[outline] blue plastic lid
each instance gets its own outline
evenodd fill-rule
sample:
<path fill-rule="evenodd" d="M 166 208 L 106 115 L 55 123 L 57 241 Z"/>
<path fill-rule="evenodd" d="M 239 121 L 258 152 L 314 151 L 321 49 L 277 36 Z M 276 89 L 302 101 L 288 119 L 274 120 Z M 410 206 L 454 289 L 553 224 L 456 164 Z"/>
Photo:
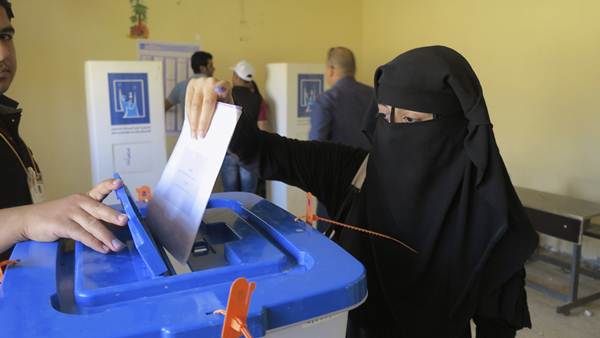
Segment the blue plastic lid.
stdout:
<path fill-rule="evenodd" d="M 116 196 L 120 201 L 123 208 L 128 217 L 128 225 L 132 238 L 140 256 L 148 268 L 155 277 L 167 274 L 169 270 L 163 258 L 162 252 L 155 242 L 148 228 L 145 224 L 137 207 L 131 196 L 129 191 L 124 183 L 122 187 L 116 190 Z M 113 178 L 121 179 L 119 174 L 115 173 Z"/>
<path fill-rule="evenodd" d="M 367 281 L 364 267 L 351 255 L 307 224 L 297 220 L 295 216 L 258 196 L 243 192 L 213 194 L 207 206 L 199 236 L 214 249 L 209 254 L 192 256 L 192 261 L 204 263 L 213 259 L 219 264 L 193 269 L 191 273 L 155 278 L 129 237 L 136 230 L 149 235 L 136 211 L 144 216 L 145 205 L 134 204 L 124 188 L 117 192 L 130 216 L 130 228 L 118 227 L 114 233 L 129 246 L 118 253 L 101 254 L 77 241 L 73 253 L 58 242 L 44 243 L 25 241 L 15 245 L 11 258 L 21 260 L 18 265 L 9 267 L 0 288 L 0 317 L 2 321 L 2 337 L 33 337 L 60 338 L 72 336 L 75 331 L 80 338 L 174 336 L 221 337 L 223 317 L 213 312 L 226 306 L 231 284 L 238 276 L 257 282 L 248 313 L 248 327 L 253 336 L 261 337 L 273 329 L 285 336 L 287 327 L 307 327 L 309 337 L 334 337 L 330 330 L 314 333 L 323 317 L 347 311 L 359 305 L 367 295 Z M 153 252 L 158 255 L 164 252 L 160 246 Z M 169 260 L 164 262 L 170 270 Z"/>

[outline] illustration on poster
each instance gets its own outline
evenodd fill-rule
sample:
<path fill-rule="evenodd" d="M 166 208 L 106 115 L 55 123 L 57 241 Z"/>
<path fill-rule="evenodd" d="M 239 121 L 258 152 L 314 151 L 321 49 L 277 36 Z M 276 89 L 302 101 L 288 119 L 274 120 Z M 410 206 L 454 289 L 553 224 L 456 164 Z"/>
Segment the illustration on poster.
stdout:
<path fill-rule="evenodd" d="M 303 117 L 309 117 L 311 112 L 312 105 L 316 100 L 319 95 L 323 92 L 323 74 L 298 74 L 298 107 L 297 116 L 302 118 Z"/>
<path fill-rule="evenodd" d="M 108 76 L 110 107 L 111 121 L 111 125 L 115 126 L 120 125 L 145 124 L 150 123 L 148 107 L 149 107 L 148 84 L 148 78 L 146 73 L 109 73 Z"/>
<path fill-rule="evenodd" d="M 122 111 L 124 111 L 123 118 L 138 118 L 143 117 L 138 110 L 136 96 L 134 91 L 130 91 L 126 97 L 122 92 L 119 87 L 119 99 Z"/>

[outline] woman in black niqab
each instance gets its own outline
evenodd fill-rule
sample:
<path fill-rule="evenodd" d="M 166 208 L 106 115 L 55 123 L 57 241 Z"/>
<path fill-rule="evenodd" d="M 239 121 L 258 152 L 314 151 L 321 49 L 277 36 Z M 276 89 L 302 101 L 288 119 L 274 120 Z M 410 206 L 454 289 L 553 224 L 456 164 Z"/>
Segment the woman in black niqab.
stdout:
<path fill-rule="evenodd" d="M 401 332 L 401 337 L 470 337 L 469 320 L 474 317 L 479 337 L 513 337 L 517 329 L 531 326 L 524 288 L 524 263 L 537 246 L 537 237 L 514 190 L 497 146 L 480 84 L 468 62 L 456 51 L 440 45 L 409 50 L 378 69 L 375 75 L 376 103 L 406 110 L 434 114 L 435 119 L 414 123 L 390 123 L 379 114 L 370 116 L 365 129 L 373 144 L 368 160 L 365 190 L 368 206 L 365 214 L 369 229 L 397 237 L 420 252 L 414 255 L 391 242 L 377 239 L 371 239 L 372 258 L 382 296 L 396 323 L 389 329 Z"/>
<path fill-rule="evenodd" d="M 326 207 L 335 220 L 399 239 L 418 251 L 414 253 L 393 241 L 336 226 L 332 227 L 334 240 L 365 265 L 369 296 L 363 304 L 349 313 L 347 337 L 358 338 L 470 337 L 469 321 L 474 318 L 479 337 L 514 337 L 516 329 L 531 326 L 524 288 L 524 263 L 537 245 L 537 237 L 514 190 L 497 147 L 479 81 L 466 60 L 454 50 L 439 45 L 409 50 L 378 69 L 375 75 L 376 103 L 403 112 L 409 111 L 434 114 L 436 118 L 414 123 L 391 123 L 375 112 L 369 113 L 365 130 L 372 143 L 371 152 L 334 143 L 296 140 L 258 130 L 250 115 L 242 114 L 230 144 L 230 150 L 238 156 L 243 165 L 265 179 L 282 181 L 314 194 Z M 391 122 L 404 120 L 390 116 Z"/>

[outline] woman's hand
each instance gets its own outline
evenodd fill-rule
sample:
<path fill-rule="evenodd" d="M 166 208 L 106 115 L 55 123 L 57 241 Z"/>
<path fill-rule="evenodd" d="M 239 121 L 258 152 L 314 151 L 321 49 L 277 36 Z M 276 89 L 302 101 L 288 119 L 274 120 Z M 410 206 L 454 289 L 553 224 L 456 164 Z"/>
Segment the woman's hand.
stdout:
<path fill-rule="evenodd" d="M 190 125 L 192 138 L 205 137 L 209 129 L 216 107 L 217 101 L 221 101 L 229 103 L 233 102 L 231 95 L 231 85 L 226 81 L 220 81 L 215 78 L 200 77 L 191 79 L 187 85 L 185 103 L 185 111 Z"/>

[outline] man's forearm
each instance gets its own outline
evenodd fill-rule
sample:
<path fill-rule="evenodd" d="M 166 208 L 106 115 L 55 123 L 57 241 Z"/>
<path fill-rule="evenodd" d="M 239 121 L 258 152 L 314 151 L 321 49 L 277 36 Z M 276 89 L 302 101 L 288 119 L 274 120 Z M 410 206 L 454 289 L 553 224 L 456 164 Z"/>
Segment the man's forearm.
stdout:
<path fill-rule="evenodd" d="M 318 101 L 312 106 L 313 110 L 311 113 L 311 127 L 309 133 L 309 140 L 326 141 L 330 139 L 331 130 L 332 126 L 332 120 L 329 106 L 321 103 Z"/>
<path fill-rule="evenodd" d="M 24 233 L 24 217 L 28 207 L 15 207 L 13 208 L 0 209 L 0 253 L 1 253 L 7 250 L 16 243 L 25 240 Z"/>

